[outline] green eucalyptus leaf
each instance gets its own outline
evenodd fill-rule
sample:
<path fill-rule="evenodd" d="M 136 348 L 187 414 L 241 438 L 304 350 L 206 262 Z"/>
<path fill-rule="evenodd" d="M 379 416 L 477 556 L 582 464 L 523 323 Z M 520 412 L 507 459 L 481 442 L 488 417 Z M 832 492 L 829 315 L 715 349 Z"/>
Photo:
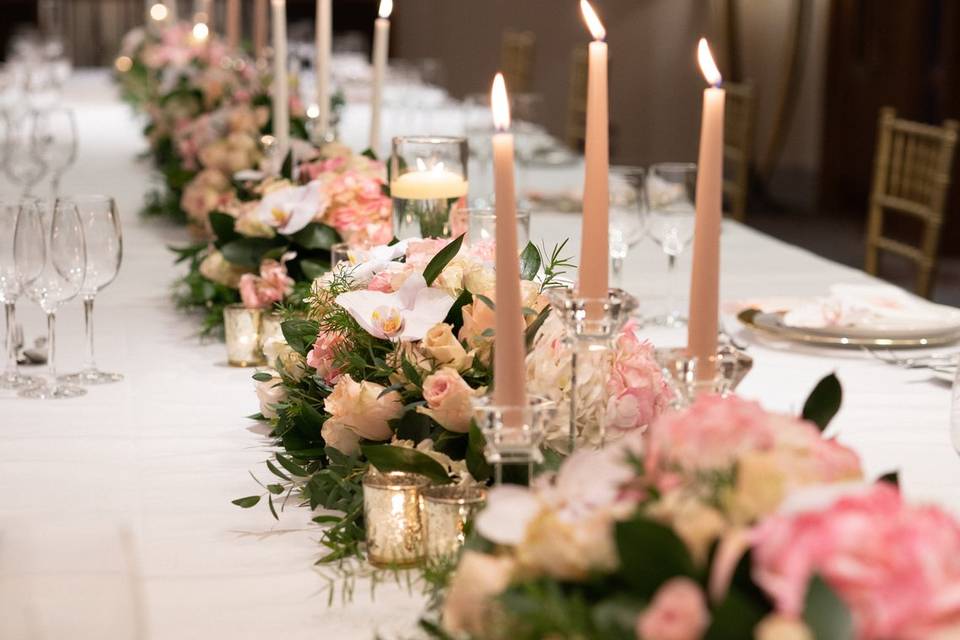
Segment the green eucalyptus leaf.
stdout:
<path fill-rule="evenodd" d="M 899 471 L 894 471 L 882 475 L 878 478 L 878 482 L 887 482 L 897 487 L 901 486 L 900 485 Z"/>
<path fill-rule="evenodd" d="M 269 492 L 274 495 L 279 495 L 285 492 L 285 488 L 280 484 L 269 484 L 265 486 Z"/>
<path fill-rule="evenodd" d="M 341 241 L 340 237 L 336 230 L 326 224 L 311 222 L 302 229 L 290 236 L 290 240 L 297 245 L 306 249 L 316 250 L 320 249 L 329 251 L 333 245 Z"/>
<path fill-rule="evenodd" d="M 236 499 L 231 501 L 233 504 L 242 508 L 247 509 L 252 507 L 259 503 L 261 496 L 249 496 L 242 498 Z"/>
<path fill-rule="evenodd" d="M 536 318 L 525 330 L 525 345 L 528 350 L 531 348 L 538 332 L 543 325 L 550 313 L 551 309 L 548 305 L 541 310 L 541 311 Z"/>
<path fill-rule="evenodd" d="M 415 449 L 388 445 L 362 445 L 361 450 L 369 462 L 381 472 L 400 471 L 419 474 L 439 484 L 446 484 L 452 482 L 445 468 L 433 458 Z"/>
<path fill-rule="evenodd" d="M 464 234 L 462 234 L 448 244 L 435 255 L 427 265 L 423 272 L 423 276 L 428 286 L 432 285 L 433 283 L 443 270 L 458 253 L 462 245 L 464 238 Z"/>
<path fill-rule="evenodd" d="M 402 358 L 401 363 L 402 370 L 404 374 L 411 383 L 417 387 L 422 387 L 422 378 L 420 373 L 413 364 L 410 363 L 406 358 Z"/>
<path fill-rule="evenodd" d="M 832 373 L 819 381 L 804 404 L 802 415 L 804 419 L 814 422 L 823 432 L 830 422 L 839 410 L 842 403 L 842 388 L 839 379 Z"/>
<path fill-rule="evenodd" d="M 711 613 L 711 623 L 703 640 L 727 640 L 733 638 L 752 638 L 754 634 L 754 629 L 757 624 L 770 609 L 763 603 L 752 599 L 735 589 L 730 588 L 722 601 L 716 605 Z"/>
<path fill-rule="evenodd" d="M 302 259 L 299 264 L 301 269 L 306 277 L 311 281 L 322 276 L 329 271 L 329 264 L 315 259 Z"/>
<path fill-rule="evenodd" d="M 208 216 L 212 230 L 215 236 L 215 244 L 219 247 L 228 242 L 242 237 L 235 230 L 235 218 L 225 213 L 217 211 L 213 211 Z"/>
<path fill-rule="evenodd" d="M 292 148 L 287 154 L 284 159 L 281 169 L 281 175 L 282 177 L 292 181 L 293 179 L 293 153 Z"/>
<path fill-rule="evenodd" d="M 306 477 L 309 475 L 301 466 L 297 464 L 291 459 L 279 453 L 275 455 L 277 460 L 283 468 L 293 475 L 299 477 Z"/>
<path fill-rule="evenodd" d="M 258 268 L 265 254 L 278 245 L 274 239 L 258 238 L 238 238 L 223 244 L 220 248 L 221 252 L 226 260 L 236 265 L 253 269 Z"/>
<path fill-rule="evenodd" d="M 286 481 L 290 481 L 290 477 L 281 471 L 274 465 L 272 461 L 268 460 L 267 459 L 266 464 L 267 468 L 276 476 Z"/>
<path fill-rule="evenodd" d="M 281 330 L 288 345 L 295 351 L 301 355 L 305 356 L 312 347 L 317 338 L 319 331 L 319 324 L 313 320 L 295 319 L 286 320 L 281 323 Z"/>
<path fill-rule="evenodd" d="M 542 259 L 539 251 L 533 243 L 529 242 L 523 250 L 520 256 L 520 279 L 531 281 L 538 275 L 542 263 Z"/>
<path fill-rule="evenodd" d="M 273 379 L 273 376 L 269 373 L 261 371 L 256 373 L 252 376 L 253 380 L 260 382 L 267 382 Z"/>
<path fill-rule="evenodd" d="M 686 545 L 670 528 L 641 516 L 635 516 L 632 520 L 616 523 L 615 536 L 618 552 L 621 562 L 621 574 L 640 596 L 650 599 L 660 586 L 669 579 L 678 576 L 695 576 L 695 568 Z"/>
<path fill-rule="evenodd" d="M 486 441 L 484 436 L 475 422 L 472 421 L 468 437 L 468 444 L 465 459 L 470 474 L 478 481 L 483 481 L 489 479 L 492 475 L 490 466 L 486 459 L 484 451 L 486 445 Z"/>
<path fill-rule="evenodd" d="M 810 581 L 805 598 L 804 606 L 803 619 L 812 632 L 815 640 L 845 640 L 854 638 L 854 628 L 851 614 L 847 606 L 839 597 L 819 576 L 815 575 Z"/>

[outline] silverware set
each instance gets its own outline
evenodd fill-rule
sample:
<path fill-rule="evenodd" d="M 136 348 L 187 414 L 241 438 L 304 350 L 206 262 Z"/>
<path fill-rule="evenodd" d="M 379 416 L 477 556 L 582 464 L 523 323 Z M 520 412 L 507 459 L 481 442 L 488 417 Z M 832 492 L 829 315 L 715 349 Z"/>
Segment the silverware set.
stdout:
<path fill-rule="evenodd" d="M 903 356 L 891 350 L 871 349 L 863 346 L 862 350 L 875 359 L 889 365 L 912 370 L 928 370 L 944 374 L 952 375 L 956 373 L 959 354 L 955 353 L 935 353 L 918 356 Z"/>
<path fill-rule="evenodd" d="M 32 347 L 24 348 L 25 344 L 22 325 L 17 324 L 14 329 L 14 341 L 13 348 L 16 355 L 18 365 L 42 365 L 47 363 L 46 338 L 42 336 L 35 339 Z"/>

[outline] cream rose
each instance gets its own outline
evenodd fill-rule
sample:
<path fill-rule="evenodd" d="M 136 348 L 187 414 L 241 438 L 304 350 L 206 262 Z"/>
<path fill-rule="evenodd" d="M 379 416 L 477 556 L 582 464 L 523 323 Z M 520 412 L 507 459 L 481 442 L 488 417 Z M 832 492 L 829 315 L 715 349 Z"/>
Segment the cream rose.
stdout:
<path fill-rule="evenodd" d="M 423 395 L 428 407 L 418 407 L 417 411 L 431 417 L 447 430 L 462 433 L 468 433 L 473 412 L 471 402 L 474 392 L 454 368 L 444 367 L 427 377 L 423 382 Z"/>
<path fill-rule="evenodd" d="M 275 409 L 275 405 L 286 400 L 286 391 L 279 376 L 272 372 L 270 381 L 256 381 L 256 392 L 260 405 L 260 414 L 269 419 L 277 418 L 277 413 Z"/>
<path fill-rule="evenodd" d="M 470 348 L 475 349 L 490 347 L 491 339 L 483 335 L 487 330 L 493 330 L 495 323 L 495 313 L 483 300 L 475 299 L 473 302 L 462 307 L 463 325 L 459 333 L 459 338 L 466 341 Z"/>
<path fill-rule="evenodd" d="M 461 373 L 471 367 L 473 360 L 472 354 L 468 354 L 462 345 L 453 335 L 451 325 L 444 323 L 439 323 L 429 330 L 422 341 L 420 346 L 422 350 L 439 364 L 450 366 Z"/>
<path fill-rule="evenodd" d="M 233 264 L 226 260 L 220 251 L 213 251 L 206 256 L 199 266 L 200 273 L 206 278 L 212 281 L 234 289 L 238 289 L 240 280 L 243 274 L 251 272 L 252 270 Z"/>
<path fill-rule="evenodd" d="M 306 372 L 306 368 L 303 357 L 289 346 L 283 338 L 272 338 L 264 342 L 263 351 L 268 363 L 284 373 L 296 382 L 300 381 Z"/>
<path fill-rule="evenodd" d="M 355 432 L 337 420 L 330 418 L 324 424 L 321 430 L 321 434 L 326 444 L 347 455 L 353 455 L 359 451 L 360 436 Z"/>
<path fill-rule="evenodd" d="M 464 267 L 462 277 L 463 287 L 472 294 L 480 294 L 487 295 L 493 292 L 495 288 L 495 273 L 493 269 L 479 262 L 470 262 Z"/>
<path fill-rule="evenodd" d="M 561 580 L 582 580 L 595 570 L 610 571 L 616 568 L 618 561 L 613 533 L 614 520 L 611 513 L 598 512 L 570 523 L 558 517 L 554 511 L 545 508 L 527 526 L 523 542 L 517 548 L 517 562 L 524 570 L 536 575 L 546 575 Z"/>
<path fill-rule="evenodd" d="M 756 640 L 814 640 L 813 633 L 803 622 L 780 614 L 771 614 L 761 620 L 755 629 L 754 636 Z"/>
<path fill-rule="evenodd" d="M 493 556 L 469 550 L 464 552 L 451 582 L 444 604 L 442 614 L 442 625 L 447 632 L 454 635 L 467 634 L 479 637 L 486 637 L 486 631 L 494 625 L 492 618 L 495 613 L 494 598 L 505 590 L 510 582 L 514 567 L 513 563 L 509 558 Z"/>
<path fill-rule="evenodd" d="M 389 440 L 394 435 L 387 421 L 400 417 L 404 406 L 400 396 L 395 390 L 380 396 L 386 388 L 381 385 L 366 381 L 358 382 L 352 379 L 348 374 L 340 378 L 330 395 L 324 400 L 324 408 L 336 422 L 365 439 L 377 441 Z"/>

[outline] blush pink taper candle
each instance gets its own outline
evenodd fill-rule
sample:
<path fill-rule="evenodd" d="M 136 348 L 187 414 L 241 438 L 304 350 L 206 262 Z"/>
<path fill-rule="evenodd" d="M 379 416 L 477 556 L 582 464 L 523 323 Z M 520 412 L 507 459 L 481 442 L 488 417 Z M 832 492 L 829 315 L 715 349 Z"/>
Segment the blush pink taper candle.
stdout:
<path fill-rule="evenodd" d="M 254 11 L 254 55 L 257 57 L 264 57 L 266 52 L 269 22 L 269 18 L 267 0 L 255 0 Z"/>
<path fill-rule="evenodd" d="M 508 131 L 510 124 L 509 102 L 502 73 L 495 76 L 491 94 L 491 102 L 496 132 L 492 140 L 494 167 L 496 227 L 495 255 L 496 261 L 494 372 L 494 399 L 499 407 L 526 407 L 524 329 L 520 288 L 519 258 L 514 170 L 514 138 Z M 508 426 L 515 426 L 523 414 L 510 412 L 504 416 Z"/>
<path fill-rule="evenodd" d="M 720 233 L 722 216 L 723 138 L 725 91 L 719 87 L 722 79 L 705 39 L 700 39 L 698 49 L 699 64 L 706 80 L 711 86 L 704 90 L 696 190 L 696 211 L 688 329 L 688 350 L 690 355 L 698 359 L 697 379 L 703 381 L 713 380 L 715 373 L 715 356 L 717 347 L 719 308 Z"/>
<path fill-rule="evenodd" d="M 608 89 L 608 47 L 604 41 L 606 31 L 590 4 L 585 0 L 581 0 L 581 10 L 585 21 L 594 38 L 589 47 L 588 66 L 588 82 L 585 139 L 585 174 L 583 196 L 583 213 L 581 233 L 581 250 L 578 291 L 580 296 L 586 298 L 606 298 L 608 291 L 609 249 L 609 194 Z"/>

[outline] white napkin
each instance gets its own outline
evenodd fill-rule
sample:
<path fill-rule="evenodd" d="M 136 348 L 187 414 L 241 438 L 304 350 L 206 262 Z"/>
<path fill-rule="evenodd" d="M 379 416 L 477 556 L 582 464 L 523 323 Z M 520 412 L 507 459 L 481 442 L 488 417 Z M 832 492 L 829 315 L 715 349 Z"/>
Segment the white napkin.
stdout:
<path fill-rule="evenodd" d="M 809 328 L 823 328 L 834 327 L 876 330 L 926 329 L 933 330 L 949 328 L 956 325 L 960 312 L 956 309 L 932 303 L 914 296 L 897 287 L 882 285 L 837 284 L 830 287 L 829 295 L 794 307 L 785 314 L 784 322 L 787 326 Z"/>

